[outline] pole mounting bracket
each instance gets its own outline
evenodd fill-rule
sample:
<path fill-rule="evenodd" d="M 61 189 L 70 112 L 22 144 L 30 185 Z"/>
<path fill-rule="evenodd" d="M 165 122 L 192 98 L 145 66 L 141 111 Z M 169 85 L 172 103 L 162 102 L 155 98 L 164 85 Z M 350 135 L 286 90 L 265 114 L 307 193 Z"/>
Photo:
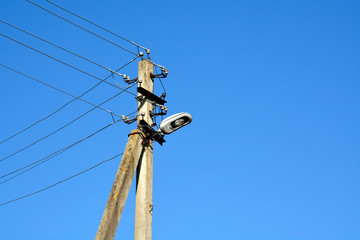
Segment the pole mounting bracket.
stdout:
<path fill-rule="evenodd" d="M 159 97 L 147 90 L 142 87 L 138 87 L 137 90 L 138 93 L 142 94 L 142 96 L 143 96 L 147 99 L 156 103 L 161 104 L 159 105 L 163 105 L 168 101 L 166 101 L 163 99 Z"/>
<path fill-rule="evenodd" d="M 146 141 L 147 140 L 153 140 L 157 142 L 162 146 L 163 143 L 166 142 L 163 137 L 163 135 L 161 132 L 157 131 L 156 131 L 144 120 L 140 120 L 139 123 L 138 128 L 144 133 Z"/>

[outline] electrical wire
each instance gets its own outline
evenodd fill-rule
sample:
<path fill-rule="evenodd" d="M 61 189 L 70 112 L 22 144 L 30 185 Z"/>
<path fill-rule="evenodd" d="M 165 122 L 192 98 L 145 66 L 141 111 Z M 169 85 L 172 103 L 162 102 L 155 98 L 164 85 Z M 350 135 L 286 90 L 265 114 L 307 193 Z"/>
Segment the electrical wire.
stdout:
<path fill-rule="evenodd" d="M 80 26 L 65 18 L 60 16 L 49 10 L 29 0 L 24 0 L 36 6 L 53 15 L 77 27 L 95 36 L 112 44 L 134 55 L 136 55 L 135 53 L 130 51 L 103 37 L 87 29 Z M 133 44 L 139 48 L 139 47 L 145 50 L 150 50 L 137 44 L 112 32 L 82 17 L 63 8 L 58 5 L 54 4 L 54 3 L 47 0 L 44 0 L 63 10 L 69 13 L 82 19 L 83 20 L 96 26 L 103 30 L 104 30 L 120 38 Z M 165 69 L 164 66 L 155 63 L 149 59 L 144 60 L 156 66 Z"/>
<path fill-rule="evenodd" d="M 159 80 L 161 84 L 165 94 L 166 94 L 166 90 L 160 77 L 158 77 Z M 155 70 L 157 76 L 158 74 L 157 69 L 155 66 Z"/>
<path fill-rule="evenodd" d="M 121 90 L 124 90 L 124 89 L 120 87 L 98 77 L 85 71 L 78 68 L 74 66 L 56 58 L 51 56 L 50 55 L 40 51 L 30 46 L 12 38 L 4 34 L 0 33 L 1 36 L 8 38 L 8 39 L 13 41 L 30 49 L 46 56 L 67 66 L 72 68 L 78 71 L 96 79 L 104 82 L 108 84 Z M 126 92 L 135 96 L 136 96 L 135 94 L 125 90 L 125 93 Z"/>
<path fill-rule="evenodd" d="M 144 61 L 146 61 L 152 64 L 153 65 L 158 67 L 162 69 L 165 69 L 165 67 L 155 63 L 151 60 L 149 59 L 144 59 Z"/>
<path fill-rule="evenodd" d="M 56 4 L 51 1 L 47 0 L 45 0 L 45 1 L 62 10 L 87 22 L 109 33 L 115 36 L 132 44 L 142 49 L 147 51 L 150 50 L 146 48 L 139 45 L 134 42 L 127 39 L 105 28 L 87 19 L 64 8 Z"/>
<path fill-rule="evenodd" d="M 91 60 L 73 52 L 62 47 L 49 41 L 42 38 L 36 35 L 26 31 L 22 29 L 0 19 L 0 22 L 5 24 L 22 32 L 27 34 L 44 42 L 62 50 L 73 55 L 82 59 L 93 64 L 109 71 L 120 76 L 124 77 L 124 74 L 121 74 L 115 71 Z"/>
<path fill-rule="evenodd" d="M 56 14 L 53 12 L 29 0 L 24 0 L 36 6 L 53 15 L 75 26 L 97 37 L 103 40 L 120 48 L 129 53 L 134 54 L 132 55 L 137 55 L 137 54 L 129 50 L 124 48 L 113 42 L 85 28 L 80 26 L 65 18 L 60 16 L 61 15 Z"/>
<path fill-rule="evenodd" d="M 122 155 L 124 153 L 119 153 L 121 154 L 116 155 L 111 158 L 105 160 L 91 167 L 76 174 L 62 180 L 57 182 L 56 183 L 41 189 L 26 195 L 24 195 L 22 196 L 0 204 L 0 207 L 16 201 L 23 199 L 49 189 L 69 180 L 85 173 L 99 166 L 116 158 Z"/>
<path fill-rule="evenodd" d="M 94 132 L 86 137 L 79 140 L 73 143 L 66 147 L 60 149 L 50 154 L 45 157 L 31 163 L 27 165 L 0 176 L 0 179 L 7 177 L 20 171 L 25 170 L 7 179 L 0 182 L 0 184 L 2 184 L 21 175 L 42 164 L 65 152 L 86 140 L 103 131 L 109 127 L 113 125 L 122 120 L 117 120 Z"/>
<path fill-rule="evenodd" d="M 164 91 L 166 97 L 166 90 L 160 77 L 156 77 L 159 79 L 159 80 L 161 84 Z M 158 72 L 156 66 L 155 68 L 155 72 L 157 76 L 158 76 Z M 158 116 L 155 115 L 154 118 L 156 124 L 156 120 Z M 163 115 L 161 115 L 161 122 L 163 119 Z M 160 108 L 158 107 L 160 106 L 156 106 L 155 105 L 155 109 L 156 111 L 156 107 Z M 161 110 L 158 111 L 161 112 Z"/>
<path fill-rule="evenodd" d="M 25 172 L 29 171 L 35 167 L 36 167 L 41 164 L 46 162 L 66 151 L 73 147 L 73 146 L 70 147 L 64 148 L 50 155 L 35 162 L 28 165 L 15 170 L 6 174 L 0 177 L 3 178 L 9 176 L 18 172 L 24 169 L 27 169 L 1 182 L 0 183 L 1 184 L 2 184 L 25 173 Z"/>
<path fill-rule="evenodd" d="M 49 10 L 29 0 L 24 0 L 36 6 L 53 15 L 77 27 L 95 36 L 112 44 L 134 55 L 136 55 L 135 53 L 128 50 L 105 38 L 87 29 L 80 26 L 65 18 L 60 16 Z M 139 48 L 139 47 L 146 50 L 150 50 L 148 49 L 140 46 L 135 43 L 116 34 L 86 19 L 67 10 L 49 1 L 45 0 L 46 1 L 61 9 L 90 23 L 104 30 L 117 36 L 118 37 L 135 45 Z M 160 68 L 165 69 L 164 66 L 155 63 L 149 59 L 143 59 L 146 61 Z"/>
<path fill-rule="evenodd" d="M 67 106 L 79 98 L 83 97 L 85 95 L 100 85 L 104 81 L 101 81 L 83 93 L 75 99 L 73 99 L 66 103 L 62 106 L 53 112 L 37 121 L 25 128 L 19 131 L 7 138 L 1 141 L 0 140 L 0 144 L 2 144 L 6 142 L 20 134 L 30 129 L 41 122 L 49 118 L 59 112 Z M 137 56 L 131 60 L 130 61 L 119 68 L 116 70 L 119 71 L 137 59 L 140 56 Z M 112 76 L 113 75 L 110 75 L 103 79 L 105 80 Z"/>
<path fill-rule="evenodd" d="M 83 30 L 112 44 L 134 55 L 136 55 L 135 53 L 128 50 L 101 36 L 87 29 L 80 26 L 65 18 L 60 16 L 49 10 L 29 0 L 24 0 L 36 6 L 53 15 L 77 27 Z M 63 10 L 69 13 L 82 19 L 83 20 L 88 22 L 100 28 L 101 29 L 106 31 L 120 38 L 133 44 L 139 48 L 139 47 L 145 50 L 149 50 L 149 49 L 142 47 L 135 43 L 112 32 L 88 20 L 57 5 L 49 1 L 45 0 L 46 1 Z M 165 67 L 155 63 L 152 60 L 148 59 L 143 59 L 146 61 L 162 69 L 165 69 Z"/>
<path fill-rule="evenodd" d="M 12 177 L 1 182 L 0 183 L 1 184 L 26 172 L 37 166 L 42 164 L 46 162 L 59 155 L 75 146 L 80 143 L 92 137 L 93 136 L 109 127 L 118 122 L 122 120 L 117 120 L 110 124 L 93 133 L 86 137 L 75 142 L 68 146 L 58 150 L 50 154 L 45 157 L 17 169 L 0 176 L 0 180 L 1 179 L 16 173 L 24 169 L 31 167 L 31 168 L 24 171 Z M 128 114 L 127 117 L 131 116 L 132 115 L 138 111 L 135 111 L 135 112 Z"/>
<path fill-rule="evenodd" d="M 104 111 L 108 113 L 113 114 L 119 117 L 121 117 L 122 116 L 118 114 L 106 109 L 99 107 L 94 104 L 79 97 L 74 96 L 74 95 L 53 86 L 40 80 L 30 76 L 26 74 L 14 69 L 0 63 L 0 66 L 17 73 L 28 78 L 40 83 L 51 88 L 70 96 L 76 100 L 79 100 L 95 107 Z"/>
<path fill-rule="evenodd" d="M 66 127 L 70 125 L 83 117 L 91 112 L 98 107 L 94 107 L 89 110 L 71 121 L 54 131 L 47 135 L 24 147 L 9 155 L 1 159 L 0 158 L 0 162 L 2 162 L 7 159 L 29 148 L 43 140 L 49 137 L 62 130 Z M 100 106 L 113 99 L 123 93 L 125 90 L 122 91 L 116 94 L 99 104 L 96 106 Z M 130 86 L 127 89 L 133 86 L 135 83 Z"/>

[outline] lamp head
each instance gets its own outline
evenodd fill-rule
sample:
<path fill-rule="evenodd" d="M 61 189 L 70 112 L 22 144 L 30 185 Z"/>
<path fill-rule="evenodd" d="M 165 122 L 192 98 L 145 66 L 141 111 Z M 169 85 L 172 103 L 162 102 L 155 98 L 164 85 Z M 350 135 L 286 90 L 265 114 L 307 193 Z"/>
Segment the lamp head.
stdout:
<path fill-rule="evenodd" d="M 159 130 L 164 134 L 169 134 L 189 124 L 192 120 L 192 116 L 188 113 L 184 113 L 179 113 L 171 116 L 165 119 L 161 122 L 159 126 Z"/>

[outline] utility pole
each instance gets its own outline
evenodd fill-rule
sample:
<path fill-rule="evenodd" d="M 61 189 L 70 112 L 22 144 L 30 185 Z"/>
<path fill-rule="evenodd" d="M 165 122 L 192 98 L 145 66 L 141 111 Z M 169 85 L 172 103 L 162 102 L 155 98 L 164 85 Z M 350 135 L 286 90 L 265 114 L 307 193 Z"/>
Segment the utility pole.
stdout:
<path fill-rule="evenodd" d="M 152 240 L 152 214 L 153 208 L 152 199 L 153 177 L 153 141 L 157 141 L 161 146 L 165 141 L 163 137 L 166 134 L 170 134 L 187 125 L 192 122 L 192 116 L 188 113 L 184 112 L 175 114 L 165 119 L 161 122 L 157 131 L 153 130 L 153 117 L 160 115 L 166 115 L 167 109 L 163 104 L 166 103 L 165 98 L 165 94 L 159 97 L 153 94 L 154 88 L 153 77 L 165 78 L 169 72 L 165 68 L 154 63 L 149 58 L 139 62 L 138 71 L 138 82 L 137 129 L 132 131 L 129 135 L 129 139 L 117 173 L 98 231 L 95 240 L 113 240 L 115 236 L 116 232 L 135 172 L 137 173 L 136 184 L 135 234 L 135 240 Z M 160 67 L 162 72 L 156 75 L 153 74 L 155 66 Z M 154 104 L 160 106 L 161 112 L 155 113 L 154 108 Z M 124 119 L 125 122 L 130 123 L 137 119 L 129 120 Z"/>
<path fill-rule="evenodd" d="M 136 185 L 136 198 L 135 221 L 135 240 L 151 240 L 152 236 L 152 192 L 153 170 L 153 141 L 145 139 L 144 133 L 137 129 L 131 132 L 119 167 L 109 197 L 95 240 L 113 240 L 115 236 L 116 232 L 135 172 L 137 172 Z M 151 75 L 153 74 L 154 66 L 149 60 L 144 60 L 139 62 L 138 77 L 138 82 L 139 86 L 153 94 L 153 82 Z M 144 120 L 151 126 L 153 123 L 151 114 L 153 110 L 154 105 L 139 93 L 138 97 L 138 126 L 141 119 Z"/>
<path fill-rule="evenodd" d="M 130 135 L 119 167 L 116 175 L 106 207 L 99 227 L 96 235 L 95 240 L 113 240 L 115 236 L 118 225 L 129 191 L 140 157 L 142 154 L 142 140 L 141 135 L 142 133 L 138 130 L 133 130 Z"/>
<path fill-rule="evenodd" d="M 152 201 L 153 173 L 153 141 L 149 140 L 139 161 L 137 172 L 136 198 L 135 221 L 135 240 L 152 240 L 152 212 L 153 208 Z M 151 77 L 154 70 L 154 65 L 150 62 L 145 60 L 139 62 L 138 74 L 139 86 L 152 93 L 154 89 L 153 79 Z M 151 126 L 153 123 L 151 114 L 153 111 L 154 105 L 144 98 L 138 102 L 138 114 L 142 115 L 142 119 L 146 121 Z M 138 124 L 141 119 L 138 116 Z M 140 93 L 138 97 L 141 97 Z"/>

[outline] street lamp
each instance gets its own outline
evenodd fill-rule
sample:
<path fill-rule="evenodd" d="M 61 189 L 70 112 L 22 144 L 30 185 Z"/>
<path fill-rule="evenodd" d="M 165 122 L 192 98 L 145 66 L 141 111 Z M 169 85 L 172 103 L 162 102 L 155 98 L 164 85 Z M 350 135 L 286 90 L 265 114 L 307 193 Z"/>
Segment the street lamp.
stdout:
<path fill-rule="evenodd" d="M 182 112 L 184 113 L 181 113 L 175 114 L 165 119 L 161 122 L 159 126 L 159 130 L 164 134 L 169 134 L 189 124 L 192 120 L 192 116 L 188 113 Z"/>

